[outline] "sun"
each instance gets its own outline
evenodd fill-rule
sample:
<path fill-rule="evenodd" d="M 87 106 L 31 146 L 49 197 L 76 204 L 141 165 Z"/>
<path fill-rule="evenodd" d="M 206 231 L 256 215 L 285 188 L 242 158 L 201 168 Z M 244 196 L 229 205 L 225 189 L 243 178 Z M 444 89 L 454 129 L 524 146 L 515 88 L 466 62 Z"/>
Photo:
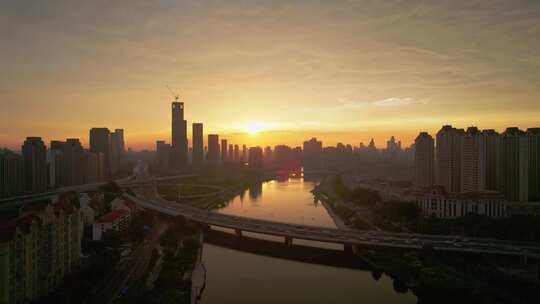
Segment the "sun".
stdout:
<path fill-rule="evenodd" d="M 260 123 L 247 123 L 245 127 L 246 132 L 251 136 L 255 136 L 259 132 L 262 130 L 262 127 Z"/>

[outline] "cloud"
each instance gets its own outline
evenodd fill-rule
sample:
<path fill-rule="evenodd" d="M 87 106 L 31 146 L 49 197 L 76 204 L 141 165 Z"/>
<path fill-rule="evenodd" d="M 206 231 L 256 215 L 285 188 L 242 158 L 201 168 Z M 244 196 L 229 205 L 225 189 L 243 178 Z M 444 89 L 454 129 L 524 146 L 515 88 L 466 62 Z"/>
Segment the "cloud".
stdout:
<path fill-rule="evenodd" d="M 374 101 L 371 104 L 374 106 L 381 107 L 396 106 L 417 105 L 422 104 L 422 102 L 413 98 L 408 97 L 404 98 L 395 97 L 391 97 L 386 99 Z"/>

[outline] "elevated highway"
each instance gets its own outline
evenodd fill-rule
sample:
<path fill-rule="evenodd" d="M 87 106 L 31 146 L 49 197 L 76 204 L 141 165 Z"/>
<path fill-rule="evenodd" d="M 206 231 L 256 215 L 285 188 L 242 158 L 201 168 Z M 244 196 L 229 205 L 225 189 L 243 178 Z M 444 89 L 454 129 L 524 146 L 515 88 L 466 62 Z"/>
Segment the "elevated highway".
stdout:
<path fill-rule="evenodd" d="M 442 236 L 405 233 L 393 233 L 389 232 L 346 229 L 336 229 L 313 226 L 291 224 L 229 215 L 200 209 L 185 205 L 167 201 L 159 197 L 149 198 L 130 196 L 132 200 L 138 203 L 141 207 L 157 211 L 172 216 L 182 216 L 191 221 L 211 226 L 233 229 L 239 237 L 244 232 L 250 232 L 268 235 L 283 237 L 286 244 L 292 244 L 293 239 L 299 239 L 371 248 L 394 248 L 420 250 L 430 246 L 437 251 L 517 256 L 536 258 L 540 258 L 540 243 L 514 242 L 483 238 L 464 238 L 460 236 Z"/>

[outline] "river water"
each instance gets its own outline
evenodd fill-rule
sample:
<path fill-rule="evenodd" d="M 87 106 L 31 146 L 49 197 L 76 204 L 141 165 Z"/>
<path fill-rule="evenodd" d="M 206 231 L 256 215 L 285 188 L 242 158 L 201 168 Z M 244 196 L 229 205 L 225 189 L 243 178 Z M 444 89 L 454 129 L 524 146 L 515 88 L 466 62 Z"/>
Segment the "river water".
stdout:
<path fill-rule="evenodd" d="M 206 287 L 199 303 L 326 303 L 416 303 L 416 298 L 411 292 L 399 293 L 394 290 L 393 281 L 384 275 L 378 280 L 374 279 L 370 271 L 357 270 L 292 261 L 249 253 L 208 244 L 203 245 L 203 261 L 207 269 Z M 264 183 L 231 200 L 228 205 L 218 211 L 223 213 L 284 222 L 330 227 L 336 227 L 322 204 L 315 202 L 311 192 L 316 183 L 297 178 L 284 181 L 272 181 Z M 341 245 L 329 244 L 316 244 L 322 247 L 334 249 Z M 295 241 L 295 245 L 307 242 Z"/>

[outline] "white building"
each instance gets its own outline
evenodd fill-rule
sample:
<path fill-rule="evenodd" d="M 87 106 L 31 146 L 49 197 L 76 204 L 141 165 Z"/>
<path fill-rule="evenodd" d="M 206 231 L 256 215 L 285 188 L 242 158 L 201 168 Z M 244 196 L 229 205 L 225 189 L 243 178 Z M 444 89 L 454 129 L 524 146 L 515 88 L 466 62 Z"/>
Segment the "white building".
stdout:
<path fill-rule="evenodd" d="M 470 213 L 474 214 L 485 215 L 491 217 L 507 217 L 508 202 L 501 193 L 493 191 L 487 191 L 464 193 L 447 193 L 442 186 L 434 186 L 428 191 L 418 196 L 417 201 L 418 205 L 421 209 L 422 213 L 425 217 L 429 217 L 434 216 L 440 218 L 456 218 L 464 216 Z"/>
<path fill-rule="evenodd" d="M 127 229 L 130 221 L 130 213 L 125 210 L 116 210 L 108 213 L 103 216 L 97 220 L 93 225 L 93 240 L 101 240 L 103 233 L 107 231 L 112 230 L 120 232 Z"/>

